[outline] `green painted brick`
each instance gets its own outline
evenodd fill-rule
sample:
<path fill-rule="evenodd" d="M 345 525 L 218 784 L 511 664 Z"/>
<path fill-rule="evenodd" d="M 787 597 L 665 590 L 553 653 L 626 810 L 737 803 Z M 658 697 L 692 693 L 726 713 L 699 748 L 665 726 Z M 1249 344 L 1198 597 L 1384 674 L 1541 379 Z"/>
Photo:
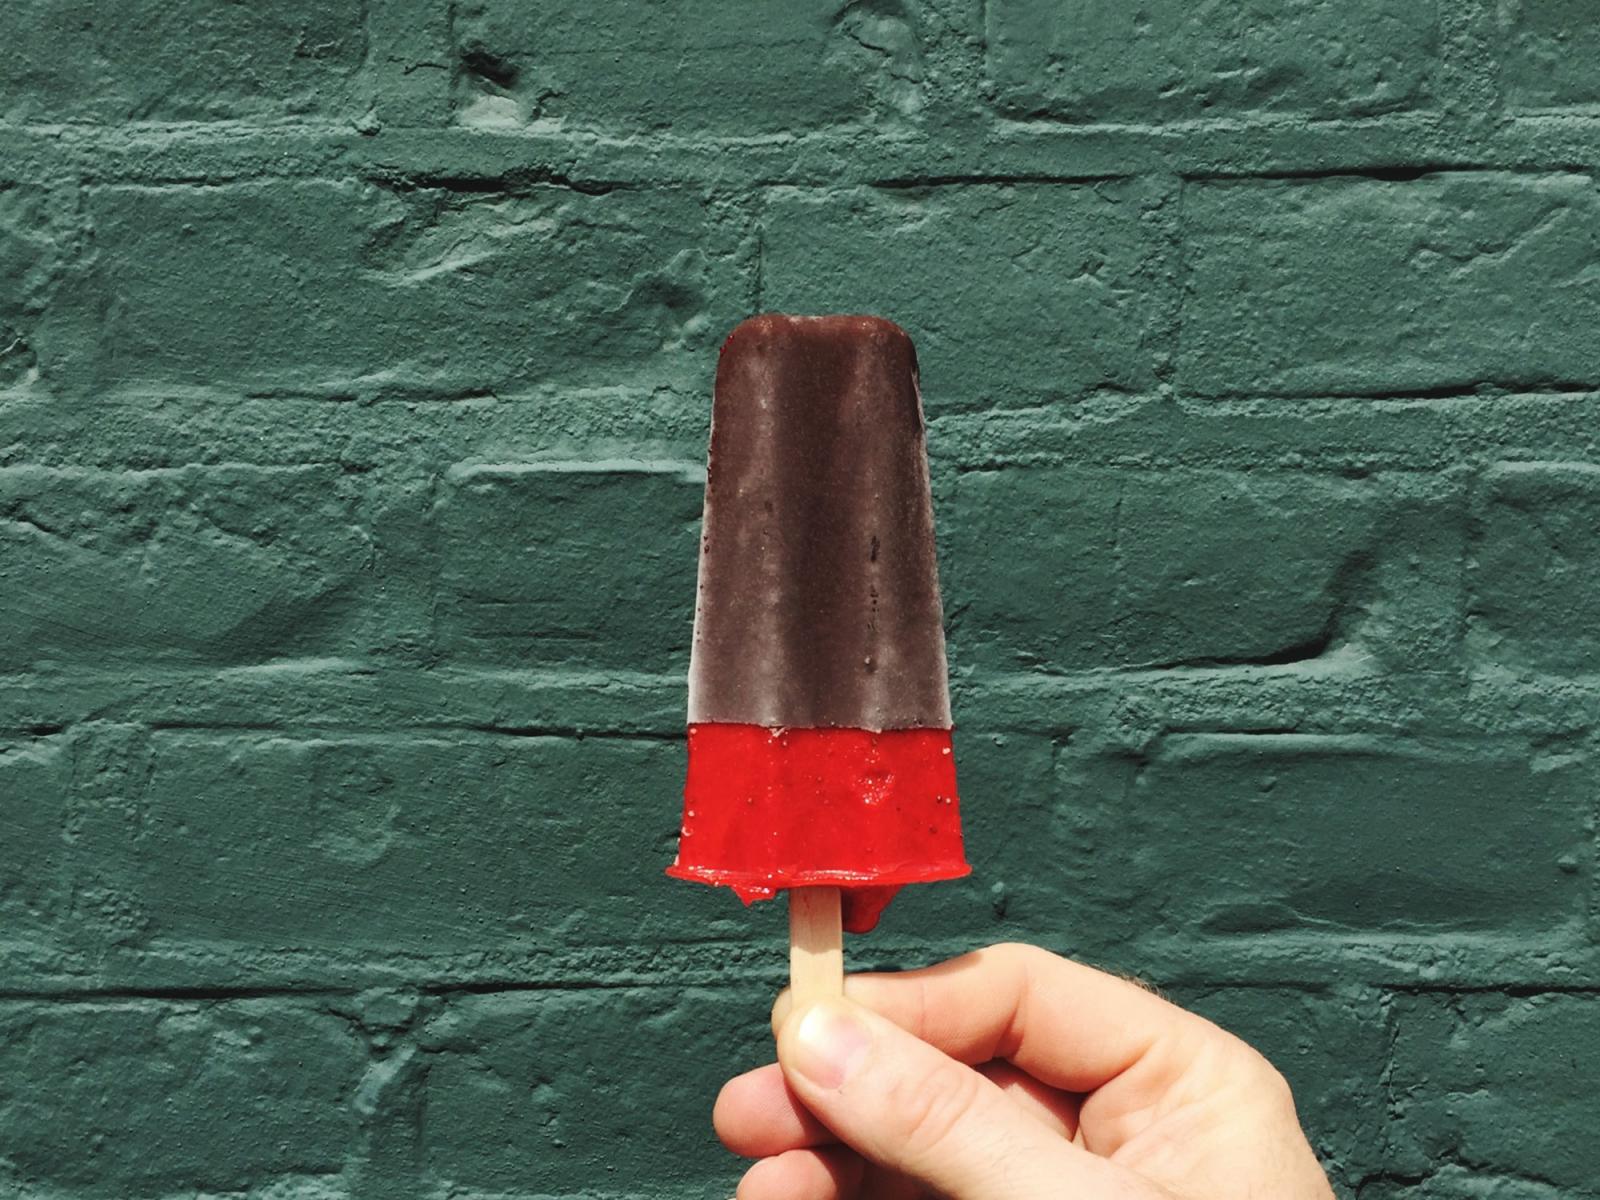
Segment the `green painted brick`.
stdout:
<path fill-rule="evenodd" d="M 132 0 L 108 6 L 89 0 L 19 0 L 0 9 L 0 41 L 8 47 L 8 69 L 0 79 L 0 113 L 7 121 L 52 124 L 70 120 L 115 123 L 338 117 L 347 114 L 367 46 L 359 0 L 295 0 L 267 5 L 233 4 L 197 5 L 158 0 Z"/>
<path fill-rule="evenodd" d="M 1600 613 L 1595 606 L 1594 583 L 1600 564 L 1600 465 L 1585 463 L 1514 463 L 1495 466 L 1484 479 L 1469 567 L 1469 642 L 1478 659 L 1498 665 L 1564 674 L 1595 670 L 1600 664 Z"/>
<path fill-rule="evenodd" d="M 1548 1194 L 1593 1196 L 1600 1188 L 1600 1147 L 1593 1137 L 1592 1049 L 1600 1043 L 1600 998 L 1590 991 L 1570 994 L 1498 995 L 1401 995 L 1393 1002 L 1397 1033 L 1388 1088 L 1392 1098 L 1392 1165 L 1398 1172 L 1426 1174 L 1443 1162 L 1468 1167 L 1476 1175 L 1506 1179 L 1499 1191 L 1474 1191 L 1466 1194 L 1543 1197 L 1546 1192 L 1513 1190 L 1534 1185 L 1556 1190 Z"/>
<path fill-rule="evenodd" d="M 366 136 L 376 136 L 385 130 L 443 126 L 450 120 L 451 107 L 452 67 L 450 52 L 450 28 L 458 6 L 430 0 L 368 0 L 363 9 L 368 49 L 363 71 L 363 99 L 369 107 L 352 122 Z"/>
<path fill-rule="evenodd" d="M 62 870 L 41 876 L 58 901 L 51 922 L 29 938 L 30 948 L 49 952 L 64 951 L 79 962 L 91 961 L 106 953 L 143 945 L 150 929 L 148 909 L 132 882 L 131 867 L 143 822 L 142 795 L 149 764 L 148 728 L 139 725 L 92 721 L 76 725 L 71 732 L 71 780 L 54 799 L 59 815 Z"/>
<path fill-rule="evenodd" d="M 1595 53 L 1600 51 L 1600 31 L 1593 8 L 1583 0 L 1502 0 L 1497 6 L 1501 39 L 1501 81 L 1508 106 L 1521 111 L 1592 109 L 1600 100 L 1600 84 L 1591 68 Z"/>
<path fill-rule="evenodd" d="M 1059 860 L 1065 873 L 1094 895 L 1104 917 L 1132 936 L 1153 932 L 1194 938 L 1279 932 L 1520 930 L 1545 933 L 1582 928 L 1593 854 L 1591 821 L 1584 798 L 1592 786 L 1582 760 L 1469 744 L 1427 746 L 1410 741 L 1289 734 L 1185 734 L 1168 737 L 1148 756 L 1062 758 L 1059 785 Z"/>
<path fill-rule="evenodd" d="M 72 760 L 67 737 L 51 737 L 0 740 L 0 823 L 5 833 L 0 839 L 0 946 L 55 927 L 66 911 L 66 863 L 70 835 L 66 799 L 71 788 Z"/>
<path fill-rule="evenodd" d="M 669 880 L 684 760 L 679 732 L 700 494 L 697 472 L 718 340 L 756 309 L 882 311 L 917 338 L 929 404 L 970 879 L 905 889 L 850 962 L 903 966 L 1014 937 L 1147 977 L 1262 1048 L 1291 1078 L 1312 1140 L 1355 1200 L 1599 1198 L 1579 1050 L 1596 1042 L 1592 620 L 1597 308 L 1593 24 L 1577 3 L 1017 0 L 591 6 L 487 0 L 256 5 L 24 2 L 0 14 L 10 58 L 0 83 L 0 698 L 0 1194 L 57 1199 L 728 1196 L 741 1166 L 714 1145 L 708 1107 L 722 1079 L 771 1056 L 765 1010 L 783 971 L 784 909 Z"/>
<path fill-rule="evenodd" d="M 573 5 L 528 5 L 509 0 L 480 0 L 456 7 L 453 24 L 459 70 L 458 117 L 465 124 L 485 126 L 538 122 L 613 132 L 660 131 L 685 136 L 771 134 L 862 123 L 912 112 L 919 106 L 922 75 L 920 35 L 905 5 L 871 6 L 868 12 L 822 0 L 797 0 L 774 7 L 756 7 L 705 0 L 669 5 L 631 4 L 626 19 L 596 20 L 592 11 Z"/>
<path fill-rule="evenodd" d="M 676 849 L 683 767 L 682 744 L 645 740 L 406 733 L 312 737 L 173 732 L 156 735 L 128 886 L 148 913 L 149 939 L 176 946 L 207 943 L 246 948 L 285 945 L 414 955 L 664 942 L 747 930 L 738 904 L 716 904 L 728 895 L 669 881 L 663 874 Z"/>
<path fill-rule="evenodd" d="M 1089 185 L 983 185 L 904 189 L 776 190 L 764 217 L 762 306 L 794 312 L 877 312 L 906 326 L 917 346 L 925 403 L 930 413 L 979 403 L 1022 406 L 1105 388 L 1134 391 L 1154 384 L 1167 286 L 1140 188 L 1124 184 Z"/>
<path fill-rule="evenodd" d="M 55 292 L 63 270 L 71 256 L 74 227 L 70 203 L 65 194 L 27 184 L 8 186 L 0 183 L 0 386 L 27 382 L 37 370 L 36 327 Z"/>
<path fill-rule="evenodd" d="M 1186 187 L 1182 203 L 1187 273 L 1178 364 L 1179 386 L 1199 394 L 1382 394 L 1465 387 L 1484 382 L 1534 386 L 1600 378 L 1600 346 L 1585 333 L 1600 320 L 1600 194 L 1589 174 L 1516 174 L 1488 171 L 1434 174 L 1403 181 L 1345 178 L 1292 181 L 1203 182 Z"/>
<path fill-rule="evenodd" d="M 0 644 L 0 664 L 11 669 L 46 662 L 171 661 L 242 663 L 344 647 L 352 592 L 360 581 L 368 550 L 354 494 L 336 466 L 264 468 L 231 465 L 127 472 L 33 467 L 0 468 L 0 601 L 9 616 Z"/>
<path fill-rule="evenodd" d="M 347 1022 L 302 999 L 266 998 L 217 1003 L 141 1000 L 0 1003 L 0 1127 L 6 1131 L 2 1180 L 26 1195 L 158 1196 L 242 1190 L 277 1176 L 316 1176 L 339 1172 L 355 1147 L 356 1126 L 349 1098 L 365 1067 L 368 1051 Z"/>
<path fill-rule="evenodd" d="M 466 466 L 450 471 L 439 522 L 444 548 L 442 600 L 438 613 L 440 647 L 451 658 L 497 664 L 577 664 L 641 670 L 685 671 L 692 625 L 704 475 L 699 463 L 557 462 Z"/>
<path fill-rule="evenodd" d="M 700 196 L 686 191 L 618 191 L 597 195 L 542 185 L 509 195 L 437 188 L 393 189 L 350 180 L 242 183 L 217 187 L 100 187 L 88 199 L 97 253 L 82 299 L 93 309 L 107 309 L 99 336 L 84 344 L 90 313 L 64 313 L 52 347 L 40 347 L 41 368 L 67 386 L 188 385 L 283 393 L 340 394 L 398 384 L 435 388 L 454 394 L 526 386 L 603 365 L 610 382 L 701 377 L 703 359 L 748 306 L 736 238 Z"/>
<path fill-rule="evenodd" d="M 1017 118 L 1043 117 L 1070 122 L 1136 122 L 1293 113 L 1317 118 L 1360 117 L 1425 107 L 1431 102 L 1439 39 L 1437 5 L 1431 1 L 1366 0 L 1332 7 L 1313 0 L 1253 0 L 1247 3 L 1162 1 L 1130 5 L 1117 0 L 992 0 L 986 7 L 991 85 L 1002 112 Z"/>
<path fill-rule="evenodd" d="M 430 1059 L 423 1092 L 422 1159 L 434 1182 L 458 1194 L 590 1194 L 603 1189 L 636 1196 L 693 1183 L 704 1193 L 732 1188 L 741 1168 L 717 1143 L 708 1118 L 717 1090 L 729 1075 L 773 1060 L 767 1014 L 775 995 L 768 990 L 684 987 L 560 993 L 542 992 L 460 997 L 422 1030 L 418 1042 Z"/>
<path fill-rule="evenodd" d="M 1058 672 L 1085 667 L 1292 660 L 1317 657 L 1340 637 L 1346 608 L 1345 584 L 1352 562 L 1370 546 L 1379 498 L 1371 487 L 1347 480 L 1204 471 L 1156 472 L 1069 467 L 1016 467 L 959 474 L 941 502 L 943 573 L 953 661 Z"/>

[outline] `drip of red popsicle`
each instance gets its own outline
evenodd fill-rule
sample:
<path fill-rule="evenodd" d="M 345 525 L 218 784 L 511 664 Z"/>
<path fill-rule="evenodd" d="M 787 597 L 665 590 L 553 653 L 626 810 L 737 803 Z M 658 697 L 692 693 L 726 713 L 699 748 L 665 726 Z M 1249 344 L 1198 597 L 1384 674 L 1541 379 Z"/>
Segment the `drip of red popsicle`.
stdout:
<path fill-rule="evenodd" d="M 958 808 L 929 482 L 914 349 L 904 330 L 879 318 L 764 315 L 742 323 L 724 343 L 716 378 L 689 691 L 688 769 L 680 850 L 670 875 L 730 887 L 747 903 L 795 886 L 843 888 L 845 928 L 865 932 L 901 885 L 966 875 Z"/>

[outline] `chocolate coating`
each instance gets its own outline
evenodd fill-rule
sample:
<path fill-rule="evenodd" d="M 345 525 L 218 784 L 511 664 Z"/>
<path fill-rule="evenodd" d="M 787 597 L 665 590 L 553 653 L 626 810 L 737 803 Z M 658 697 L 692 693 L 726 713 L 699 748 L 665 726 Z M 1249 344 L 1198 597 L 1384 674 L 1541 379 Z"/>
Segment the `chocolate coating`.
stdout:
<path fill-rule="evenodd" d="M 915 352 L 905 331 L 883 319 L 861 316 L 801 317 L 764 314 L 741 323 L 723 346 L 716 378 L 689 694 L 690 722 L 738 722 L 773 727 L 948 728 L 951 722 L 929 482 Z"/>

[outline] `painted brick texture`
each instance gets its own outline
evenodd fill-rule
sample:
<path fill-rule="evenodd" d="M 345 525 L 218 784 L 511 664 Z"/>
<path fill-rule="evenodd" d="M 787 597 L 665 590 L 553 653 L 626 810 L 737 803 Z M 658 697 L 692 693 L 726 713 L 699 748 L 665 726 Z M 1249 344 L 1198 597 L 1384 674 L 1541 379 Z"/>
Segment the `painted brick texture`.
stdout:
<path fill-rule="evenodd" d="M 1258 1045 L 1282 1066 L 1341 1196 L 1356 1200 L 1600 1199 L 1590 1063 L 1600 1048 L 1595 736 L 1600 717 L 1600 75 L 1594 14 L 1576 0 L 1120 3 L 1111 0 L 631 5 L 424 0 L 227 5 L 17 0 L 0 23 L 0 608 L 0 1194 L 43 1199 L 726 1196 L 738 1170 L 708 1128 L 717 1082 L 767 1057 L 766 1009 L 783 976 L 783 912 L 664 879 L 677 831 L 686 666 L 711 376 L 721 336 L 757 310 L 878 311 L 907 326 L 921 353 L 972 878 L 908 891 L 849 953 L 860 968 L 910 966 L 999 939 L 1024 939 L 1147 979 Z"/>

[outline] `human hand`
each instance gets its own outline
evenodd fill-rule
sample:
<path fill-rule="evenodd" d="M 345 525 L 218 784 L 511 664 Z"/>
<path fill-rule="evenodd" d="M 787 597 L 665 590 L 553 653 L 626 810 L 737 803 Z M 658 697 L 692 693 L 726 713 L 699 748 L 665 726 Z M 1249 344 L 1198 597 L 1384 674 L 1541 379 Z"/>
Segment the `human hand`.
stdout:
<path fill-rule="evenodd" d="M 1267 1060 L 1233 1035 L 1135 985 L 1026 945 L 1000 945 L 915 972 L 850 977 L 845 998 L 794 1011 L 786 992 L 773 1010 L 779 1060 L 726 1083 L 713 1112 L 716 1131 L 731 1151 L 759 1159 L 739 1184 L 738 1200 L 907 1200 L 928 1195 L 970 1200 L 1331 1200 L 1332 1191 L 1298 1124 L 1289 1087 Z"/>

